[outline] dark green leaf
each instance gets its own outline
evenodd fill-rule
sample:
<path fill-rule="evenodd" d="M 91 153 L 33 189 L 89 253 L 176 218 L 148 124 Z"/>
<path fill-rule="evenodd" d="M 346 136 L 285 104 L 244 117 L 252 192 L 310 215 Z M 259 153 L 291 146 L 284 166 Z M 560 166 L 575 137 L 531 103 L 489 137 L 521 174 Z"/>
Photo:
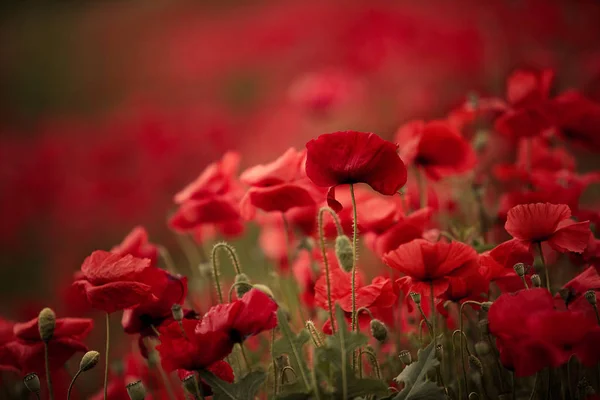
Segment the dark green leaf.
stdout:
<path fill-rule="evenodd" d="M 202 379 L 211 386 L 214 400 L 253 400 L 261 386 L 267 378 L 266 372 L 262 371 L 252 371 L 239 381 L 235 383 L 231 383 L 223 381 L 207 370 L 203 370 L 198 373 Z"/>
<path fill-rule="evenodd" d="M 404 382 L 405 388 L 392 399 L 396 400 L 444 400 L 445 396 L 442 389 L 435 382 L 427 380 L 428 372 L 438 367 L 440 363 L 435 356 L 433 341 L 425 348 L 419 350 L 417 355 L 418 359 L 407 367 L 394 379 L 398 382 Z"/>

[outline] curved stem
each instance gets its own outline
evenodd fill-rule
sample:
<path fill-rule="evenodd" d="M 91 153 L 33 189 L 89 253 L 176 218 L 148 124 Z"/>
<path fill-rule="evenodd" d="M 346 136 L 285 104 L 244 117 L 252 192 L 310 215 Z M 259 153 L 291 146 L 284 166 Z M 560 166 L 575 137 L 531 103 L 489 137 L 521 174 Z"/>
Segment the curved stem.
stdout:
<path fill-rule="evenodd" d="M 67 394 L 67 400 L 70 400 L 71 392 L 75 382 L 79 375 L 80 375 L 82 371 L 80 368 L 77 373 L 74 376 L 70 383 Z"/>
<path fill-rule="evenodd" d="M 318 220 L 317 218 L 321 252 L 325 269 L 325 273 L 329 315 L 332 332 L 335 335 L 335 322 L 332 305 L 329 265 L 325 247 L 325 235 L 323 221 L 325 211 L 332 216 L 337 229 L 338 235 L 343 234 L 343 231 L 337 215 L 330 207 L 323 207 L 319 209 Z"/>
<path fill-rule="evenodd" d="M 471 301 L 466 301 L 461 304 L 459 311 L 459 329 L 461 333 L 460 340 L 460 354 L 463 377 L 465 384 L 466 393 L 469 394 L 469 386 L 464 358 L 464 352 L 463 335 L 465 335 L 463 329 L 463 309 L 465 305 L 470 304 L 476 304 L 480 305 L 482 303 L 474 301 L 470 300 Z"/>
<path fill-rule="evenodd" d="M 50 372 L 49 361 L 48 347 L 48 343 L 44 341 L 44 349 L 45 367 L 47 383 L 49 395 L 50 400 L 53 400 L 54 398 L 52 383 Z"/>
<path fill-rule="evenodd" d="M 217 257 L 219 249 L 223 249 L 227 252 L 234 267 L 236 274 L 241 274 L 242 272 L 241 267 L 234 248 L 230 245 L 224 242 L 221 242 L 214 245 L 212 251 L 211 255 L 211 259 L 213 270 L 213 276 L 215 281 L 215 285 L 219 299 L 219 303 L 223 303 L 223 297 L 221 289 L 220 280 L 220 271 L 218 257 Z"/>
<path fill-rule="evenodd" d="M 545 270 L 546 274 L 546 284 L 547 290 L 551 293 L 552 293 L 551 289 L 550 276 L 549 270 L 546 264 L 545 259 L 542 248 L 541 241 L 537 243 L 542 264 Z"/>
<path fill-rule="evenodd" d="M 106 340 L 105 359 L 104 384 L 104 397 L 103 395 L 104 400 L 107 400 L 108 377 L 109 361 L 110 339 L 110 314 L 106 313 L 106 335 L 105 342 Z"/>
<path fill-rule="evenodd" d="M 352 321 L 351 330 L 357 330 L 356 300 L 356 272 L 357 238 L 358 229 L 357 224 L 357 210 L 355 197 L 353 184 L 350 184 L 350 190 L 353 212 L 353 246 L 352 248 L 353 252 L 352 273 L 351 279 L 352 315 Z"/>

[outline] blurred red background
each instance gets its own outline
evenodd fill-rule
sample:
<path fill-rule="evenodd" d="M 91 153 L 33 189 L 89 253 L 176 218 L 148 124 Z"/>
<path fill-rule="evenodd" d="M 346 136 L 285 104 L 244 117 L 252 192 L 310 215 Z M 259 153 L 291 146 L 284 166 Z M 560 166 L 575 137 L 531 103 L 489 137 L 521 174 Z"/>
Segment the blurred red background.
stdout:
<path fill-rule="evenodd" d="M 557 88 L 577 87 L 593 99 L 600 100 L 600 4 L 596 1 L 375 1 L 167 1 L 163 0 L 2 4 L 0 11 L 0 312 L 8 317 L 26 318 L 29 306 L 36 315 L 40 304 L 58 303 L 56 295 L 91 250 L 112 247 L 136 224 L 146 225 L 154 241 L 177 246 L 165 223 L 173 194 L 229 148 L 241 151 L 244 166 L 269 161 L 290 146 L 302 147 L 307 139 L 324 132 L 347 129 L 372 131 L 389 138 L 401 123 L 411 118 L 440 118 L 472 92 L 503 96 L 505 76 L 516 66 L 553 67 L 557 72 Z"/>

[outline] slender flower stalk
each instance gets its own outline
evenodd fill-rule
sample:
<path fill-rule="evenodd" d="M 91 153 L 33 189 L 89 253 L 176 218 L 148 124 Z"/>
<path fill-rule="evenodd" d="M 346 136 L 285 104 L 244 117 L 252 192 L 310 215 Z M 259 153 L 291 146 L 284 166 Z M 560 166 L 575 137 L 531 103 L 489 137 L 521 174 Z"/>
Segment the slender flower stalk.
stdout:
<path fill-rule="evenodd" d="M 330 273 L 328 260 L 325 247 L 325 236 L 323 220 L 325 212 L 329 213 L 332 217 L 336 226 L 338 235 L 344 234 L 337 214 L 330 207 L 321 207 L 318 213 L 318 226 L 320 245 L 325 271 L 328 305 L 328 310 L 332 333 L 335 333 L 335 320 L 333 312 L 333 308 L 331 294 L 331 290 Z"/>
<path fill-rule="evenodd" d="M 52 383 L 50 372 L 49 361 L 49 354 L 48 343 L 46 342 L 45 341 L 44 346 L 45 369 L 46 373 L 48 390 L 50 400 L 54 400 L 53 388 Z"/>
<path fill-rule="evenodd" d="M 427 206 L 428 202 L 427 184 L 426 177 L 422 170 L 418 169 L 417 168 L 416 172 L 420 203 L 420 208 L 424 208 Z"/>
<path fill-rule="evenodd" d="M 356 307 L 356 273 L 357 251 L 357 236 L 358 232 L 357 217 L 357 209 L 354 188 L 353 184 L 350 184 L 350 191 L 352 203 L 353 213 L 353 238 L 352 245 L 353 255 L 351 283 L 352 295 L 352 317 L 351 330 L 355 331 L 358 329 Z"/>
<path fill-rule="evenodd" d="M 110 314 L 106 312 L 105 317 L 106 331 L 106 335 L 105 342 L 106 340 L 105 355 L 105 362 L 104 379 L 103 396 L 104 400 L 108 398 L 107 394 L 108 386 L 108 379 L 109 361 L 110 339 Z"/>
<path fill-rule="evenodd" d="M 538 242 L 537 245 L 541 261 L 546 273 L 546 284 L 547 290 L 551 293 L 552 293 L 551 288 L 550 277 L 550 273 L 547 265 L 546 264 L 545 258 L 543 253 L 542 246 L 541 242 Z"/>
<path fill-rule="evenodd" d="M 227 252 L 234 267 L 236 274 L 242 274 L 241 266 L 238 259 L 237 254 L 234 248 L 230 245 L 224 242 L 214 244 L 211 255 L 211 259 L 213 270 L 213 276 L 215 281 L 215 285 L 220 303 L 223 303 L 223 296 L 221 288 L 220 279 L 220 271 L 218 257 L 218 252 L 222 249 Z"/>

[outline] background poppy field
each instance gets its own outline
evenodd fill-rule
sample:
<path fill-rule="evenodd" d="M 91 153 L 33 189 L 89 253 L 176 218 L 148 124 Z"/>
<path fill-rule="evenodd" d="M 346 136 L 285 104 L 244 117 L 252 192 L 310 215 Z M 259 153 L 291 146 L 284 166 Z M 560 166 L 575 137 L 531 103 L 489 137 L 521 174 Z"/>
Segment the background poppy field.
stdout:
<path fill-rule="evenodd" d="M 164 262 L 162 250 L 187 275 L 188 292 L 196 292 L 202 314 L 218 302 L 194 269 L 198 260 L 209 258 L 212 246 L 223 239 L 233 245 L 252 283 L 272 283 L 273 270 L 292 296 L 279 300 L 294 312 L 297 308 L 323 311 L 314 319 L 318 329 L 331 333 L 337 323 L 328 313 L 325 283 L 309 271 L 295 268 L 289 254 L 296 254 L 296 264 L 311 240 L 318 251 L 317 208 L 306 215 L 292 207 L 326 204 L 328 187 L 337 186 L 305 169 L 307 143 L 325 133 L 338 131 L 370 132 L 400 146 L 397 153 L 409 169 L 406 185 L 400 185 L 408 204 L 392 204 L 357 185 L 359 252 L 364 297 L 375 291 L 377 299 L 360 306 L 376 311 L 402 303 L 415 312 L 409 290 L 395 288 L 397 278 L 410 287 L 404 250 L 389 256 L 399 245 L 409 242 L 423 251 L 436 233 L 468 245 L 477 264 L 495 278 L 497 293 L 515 290 L 512 261 L 540 267 L 537 245 L 544 242 L 556 253 L 571 253 L 578 246 L 565 242 L 562 229 L 570 221 L 591 221 L 580 234 L 595 245 L 567 255 L 552 254 L 556 291 L 586 269 L 598 266 L 598 246 L 593 236 L 600 221 L 600 2 L 546 0 L 500 1 L 104 1 L 0 4 L 0 314 L 3 321 L 29 321 L 50 306 L 59 317 L 90 317 L 95 321 L 95 329 L 77 323 L 73 340 L 99 350 L 105 345 L 102 313 L 93 313 L 73 296 L 74 274 L 80 274 L 84 260 L 96 250 L 152 258 L 152 267 Z M 112 328 L 115 360 L 138 344 L 127 329 L 137 334 L 136 311 L 126 311 L 125 331 L 115 317 Z M 352 202 L 345 181 L 335 190 L 336 203 L 327 203 L 339 214 L 342 229 L 352 239 Z M 542 237 L 505 221 L 522 222 L 537 212 L 558 218 Z M 268 192 L 276 180 L 294 189 L 288 199 L 291 209 L 284 227 L 280 208 L 288 205 L 273 204 Z M 102 388 L 102 367 L 81 378 L 85 383 L 76 395 L 86 399 Z M 440 156 L 446 125 L 459 132 L 465 143 Z M 534 324 L 587 324 L 589 320 L 562 314 Z M 543 202 L 569 206 L 564 210 L 514 210 L 513 206 Z M 540 314 L 552 309 L 554 298 L 528 293 Z M 235 325 L 249 336 L 273 328 L 271 319 L 262 320 L 260 328 Z M 218 178 L 209 182 L 209 191 L 199 177 L 207 167 L 216 166 Z M 534 248 L 531 260 L 522 246 L 496 249 L 512 238 Z M 235 202 L 236 219 L 209 220 Z M 204 212 L 198 200 L 218 195 L 218 208 Z M 229 267 L 223 267 L 224 291 L 226 293 L 235 278 Z M 518 331 L 503 332 L 497 348 L 522 334 Z M 325 225 L 332 249 L 337 232 L 333 221 Z M 444 294 L 448 301 L 464 301 L 459 289 Z M 15 380 L 15 371 L 2 372 L 2 387 Z M 75 275 L 81 286 L 95 283 L 91 272 L 86 276 Z M 533 377 L 537 365 L 511 367 Z M 579 281 L 565 288 L 581 301 Z M 581 285 L 599 291 L 600 285 L 587 276 Z M 171 280 L 163 296 L 180 296 Z M 398 188 L 372 188 L 386 196 L 396 193 Z M 335 298 L 346 313 L 350 298 Z M 333 272 L 342 282 L 346 275 L 339 267 Z M 33 328 L 19 328 L 23 339 Z M 534 287 L 528 270 L 524 282 Z M 422 186 L 415 171 L 426 177 Z M 67 364 L 75 372 L 78 360 Z"/>

